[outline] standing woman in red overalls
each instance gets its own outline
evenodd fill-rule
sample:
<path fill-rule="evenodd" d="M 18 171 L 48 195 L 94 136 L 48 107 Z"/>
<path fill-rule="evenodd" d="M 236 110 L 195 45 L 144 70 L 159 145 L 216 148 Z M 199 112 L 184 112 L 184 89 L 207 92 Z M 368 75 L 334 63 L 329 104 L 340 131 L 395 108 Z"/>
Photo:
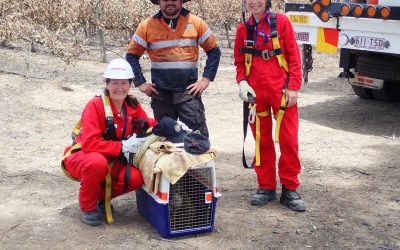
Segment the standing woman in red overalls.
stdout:
<path fill-rule="evenodd" d="M 240 91 L 239 96 L 244 102 L 249 102 L 249 94 L 255 97 L 255 107 L 256 113 L 254 121 L 250 123 L 256 143 L 256 156 L 253 164 L 258 180 L 258 191 L 251 199 L 251 205 L 264 205 L 271 201 L 276 200 L 276 153 L 273 138 L 273 125 L 272 121 L 273 115 L 277 120 L 277 129 L 275 133 L 275 139 L 279 144 L 281 154 L 278 163 L 278 173 L 282 188 L 280 203 L 295 211 L 301 212 L 305 211 L 305 205 L 296 191 L 299 185 L 298 175 L 301 169 L 298 153 L 298 114 L 297 99 L 302 80 L 300 53 L 296 41 L 292 25 L 285 15 L 270 12 L 271 0 L 245 0 L 247 9 L 251 15 L 246 21 L 240 24 L 237 28 L 234 52 L 235 64 L 237 72 L 236 79 L 239 85 Z"/>

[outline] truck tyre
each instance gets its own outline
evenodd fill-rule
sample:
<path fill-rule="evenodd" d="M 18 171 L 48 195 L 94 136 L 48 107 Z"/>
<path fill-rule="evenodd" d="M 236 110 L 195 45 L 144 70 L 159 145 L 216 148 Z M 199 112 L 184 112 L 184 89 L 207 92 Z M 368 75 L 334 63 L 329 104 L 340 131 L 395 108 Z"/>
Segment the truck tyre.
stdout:
<path fill-rule="evenodd" d="M 383 87 L 380 89 L 373 89 L 371 90 L 373 95 L 377 101 L 378 100 L 388 102 L 396 101 L 400 100 L 400 82 L 393 82 L 385 81 Z"/>
<path fill-rule="evenodd" d="M 365 88 L 360 86 L 352 85 L 351 84 L 354 93 L 359 97 L 363 99 L 373 99 L 374 97 L 373 93 L 372 93 L 371 89 Z"/>
<path fill-rule="evenodd" d="M 398 57 L 383 55 L 362 54 L 358 56 L 357 67 L 358 72 L 366 76 L 379 79 L 395 81 L 400 81 L 400 58 Z"/>

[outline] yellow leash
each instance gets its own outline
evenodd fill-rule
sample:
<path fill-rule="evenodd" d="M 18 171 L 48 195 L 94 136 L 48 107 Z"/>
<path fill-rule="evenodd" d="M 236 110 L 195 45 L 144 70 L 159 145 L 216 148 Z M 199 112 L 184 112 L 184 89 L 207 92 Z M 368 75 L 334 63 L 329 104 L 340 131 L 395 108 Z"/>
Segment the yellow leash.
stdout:
<path fill-rule="evenodd" d="M 255 162 L 255 166 L 260 166 L 260 147 L 261 133 L 260 122 L 260 118 L 258 117 L 265 117 L 271 114 L 270 113 L 269 111 L 264 111 L 262 112 L 258 112 L 256 116 L 256 147 Z"/>
<path fill-rule="evenodd" d="M 275 134 L 275 143 L 279 143 L 279 138 L 280 128 L 284 113 L 287 107 L 287 100 L 286 96 L 287 92 L 286 88 L 283 88 L 282 93 L 282 97 L 280 106 L 279 110 L 275 116 L 276 121 Z M 276 55 L 279 65 L 284 68 L 287 73 L 288 73 L 288 64 L 286 60 L 283 55 L 284 54 L 278 54 L 280 55 Z M 272 39 L 274 50 L 280 49 L 279 39 L 278 36 L 276 36 L 272 38 Z"/>
<path fill-rule="evenodd" d="M 111 170 L 116 161 L 117 160 L 114 160 L 110 162 L 108 166 L 109 170 L 109 172 L 105 178 L 105 203 L 106 219 L 108 224 L 113 224 L 114 222 L 112 214 L 111 205 L 112 187 L 112 181 L 111 174 Z"/>
<path fill-rule="evenodd" d="M 279 142 L 279 138 L 280 128 L 284 113 L 287 107 L 287 102 L 286 93 L 287 93 L 286 89 L 283 89 L 282 91 L 283 93 L 281 101 L 280 107 L 274 118 L 276 119 L 275 136 L 275 143 L 277 143 Z"/>

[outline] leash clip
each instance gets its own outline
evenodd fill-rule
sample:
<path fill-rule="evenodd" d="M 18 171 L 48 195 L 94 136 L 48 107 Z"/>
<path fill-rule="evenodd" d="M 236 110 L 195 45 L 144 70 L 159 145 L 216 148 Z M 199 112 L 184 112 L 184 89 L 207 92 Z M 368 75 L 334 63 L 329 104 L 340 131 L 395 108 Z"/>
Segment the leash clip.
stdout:
<path fill-rule="evenodd" d="M 249 102 L 249 106 L 248 104 L 249 111 L 249 115 L 248 120 L 249 124 L 253 124 L 255 123 L 256 115 L 256 110 L 255 97 L 253 95 L 249 94 L 247 95 Z"/>
<path fill-rule="evenodd" d="M 253 124 L 255 123 L 256 115 L 256 104 L 249 103 L 249 115 L 248 120 L 249 124 Z"/>

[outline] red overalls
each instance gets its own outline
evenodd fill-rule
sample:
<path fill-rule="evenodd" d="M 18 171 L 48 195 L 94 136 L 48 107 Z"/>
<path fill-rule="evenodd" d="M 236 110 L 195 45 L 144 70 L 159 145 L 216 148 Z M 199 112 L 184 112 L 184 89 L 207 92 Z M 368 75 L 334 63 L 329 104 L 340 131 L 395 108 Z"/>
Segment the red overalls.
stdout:
<path fill-rule="evenodd" d="M 260 189 L 276 190 L 276 155 L 272 133 L 272 114 L 266 115 L 266 111 L 272 110 L 275 115 L 279 109 L 282 96 L 282 92 L 287 76 L 285 69 L 279 66 L 276 56 L 266 60 L 259 56 L 253 55 L 249 77 L 247 77 L 245 71 L 245 54 L 239 52 L 239 49 L 245 47 L 245 41 L 247 36 L 247 32 L 244 22 L 237 27 L 234 53 L 235 63 L 237 74 L 236 79 L 238 83 L 242 80 L 246 80 L 256 93 L 256 109 L 259 120 L 260 134 L 260 165 L 254 167 L 256 172 Z M 279 143 L 281 154 L 278 165 L 278 173 L 282 185 L 291 190 L 296 190 L 299 185 L 298 176 L 301 167 L 298 155 L 298 109 L 296 105 L 286 109 L 283 118 L 280 129 L 279 138 Z M 293 28 L 287 17 L 282 14 L 277 14 L 276 22 L 280 45 L 282 52 L 288 64 L 289 71 L 288 90 L 299 90 L 302 82 L 301 64 L 300 53 L 295 38 Z M 256 42 L 254 48 L 260 50 L 274 50 L 270 37 L 265 42 L 265 37 L 259 34 L 270 34 L 271 31 L 265 13 L 257 26 L 257 31 L 262 33 L 253 34 Z M 256 138 L 256 129 L 255 124 L 251 124 L 253 135 Z M 248 21 L 253 24 L 252 18 Z"/>
<path fill-rule="evenodd" d="M 75 143 L 81 142 L 82 147 L 81 150 L 73 153 L 64 160 L 64 164 L 65 168 L 72 177 L 80 180 L 81 184 L 79 194 L 79 205 L 82 211 L 87 212 L 96 210 L 98 201 L 104 201 L 104 180 L 109 171 L 108 163 L 120 156 L 122 144 L 121 142 L 124 126 L 124 116 L 118 112 L 111 100 L 110 100 L 116 132 L 117 141 L 103 140 L 102 136 L 106 129 L 106 122 L 104 107 L 101 97 L 94 97 L 86 106 L 81 116 L 82 126 L 82 130 L 78 137 L 75 139 Z M 111 170 L 112 184 L 112 197 L 116 197 L 124 193 L 124 180 L 126 167 L 120 160 L 116 160 Z M 126 115 L 127 119 L 125 131 L 125 136 L 132 134 L 132 120 L 139 118 L 145 118 L 149 123 L 150 127 L 154 126 L 157 122 L 153 119 L 149 118 L 140 105 L 134 108 L 124 103 L 126 110 Z M 132 191 L 138 188 L 144 183 L 140 172 L 134 165 L 129 164 L 130 174 L 126 192 Z M 65 149 L 64 153 L 68 151 L 71 146 Z"/>

